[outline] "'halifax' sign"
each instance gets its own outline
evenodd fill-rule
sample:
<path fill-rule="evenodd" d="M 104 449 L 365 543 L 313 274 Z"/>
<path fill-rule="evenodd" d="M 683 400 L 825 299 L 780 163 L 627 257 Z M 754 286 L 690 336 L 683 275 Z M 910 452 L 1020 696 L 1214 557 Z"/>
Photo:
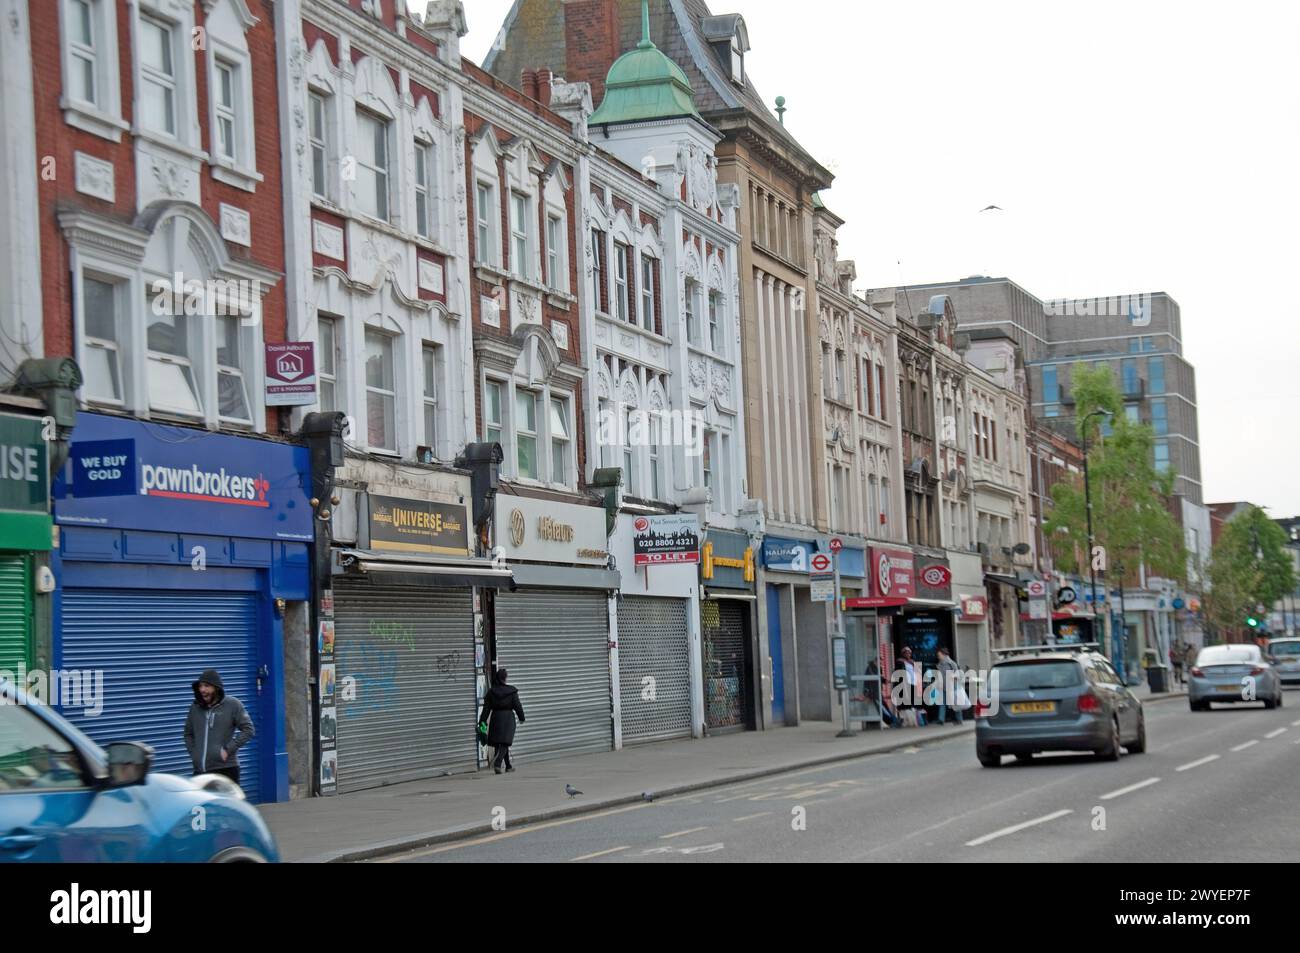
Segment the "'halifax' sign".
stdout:
<path fill-rule="evenodd" d="M 54 485 L 55 519 L 59 524 L 173 532 L 194 532 L 258 538 L 312 541 L 313 530 L 310 500 L 310 460 L 307 448 L 82 412 L 78 414 L 68 461 Z"/>

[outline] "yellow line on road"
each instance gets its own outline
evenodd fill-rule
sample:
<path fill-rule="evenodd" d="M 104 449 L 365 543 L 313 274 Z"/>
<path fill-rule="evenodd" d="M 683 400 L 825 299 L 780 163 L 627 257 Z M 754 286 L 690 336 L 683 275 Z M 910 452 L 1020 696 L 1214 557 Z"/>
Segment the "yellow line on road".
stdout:
<path fill-rule="evenodd" d="M 621 846 L 572 858 L 570 862 L 576 862 L 590 859 L 615 853 L 629 849 L 629 846 Z"/>
<path fill-rule="evenodd" d="M 412 859 L 491 843 L 537 831 L 642 809 L 651 805 L 645 804 L 637 804 L 629 806 L 576 817 L 530 825 L 519 829 L 486 836 L 472 840 L 439 846 L 387 858 L 377 859 L 377 863 L 394 863 Z"/>
<path fill-rule="evenodd" d="M 661 835 L 660 839 L 670 839 L 701 831 L 707 830 L 708 826 L 702 826 L 666 835 Z"/>

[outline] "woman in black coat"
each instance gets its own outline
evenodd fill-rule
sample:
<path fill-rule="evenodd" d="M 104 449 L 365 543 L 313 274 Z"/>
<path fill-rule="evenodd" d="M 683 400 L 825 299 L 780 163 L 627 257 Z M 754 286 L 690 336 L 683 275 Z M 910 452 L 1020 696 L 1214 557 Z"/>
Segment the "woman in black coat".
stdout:
<path fill-rule="evenodd" d="M 487 744 L 495 747 L 494 772 L 500 774 L 504 768 L 508 772 L 514 770 L 509 754 L 509 748 L 513 741 L 516 728 L 516 715 L 520 724 L 525 721 L 524 712 L 516 688 L 507 684 L 507 670 L 498 668 L 493 674 L 493 684 L 486 694 L 479 722 L 487 721 L 490 715 Z"/>

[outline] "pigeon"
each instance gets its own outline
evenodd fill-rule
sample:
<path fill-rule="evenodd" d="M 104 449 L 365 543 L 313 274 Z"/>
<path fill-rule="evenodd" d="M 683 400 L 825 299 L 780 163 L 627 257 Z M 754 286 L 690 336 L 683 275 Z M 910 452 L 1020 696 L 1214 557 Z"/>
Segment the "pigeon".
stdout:
<path fill-rule="evenodd" d="M 565 793 L 571 798 L 584 794 L 566 782 L 565 789 Z"/>
<path fill-rule="evenodd" d="M 992 204 L 980 210 L 981 212 L 991 210 L 1004 210 L 997 206 Z"/>
<path fill-rule="evenodd" d="M 641 796 L 644 802 L 652 802 L 655 798 L 655 794 L 652 792 L 643 792 Z"/>

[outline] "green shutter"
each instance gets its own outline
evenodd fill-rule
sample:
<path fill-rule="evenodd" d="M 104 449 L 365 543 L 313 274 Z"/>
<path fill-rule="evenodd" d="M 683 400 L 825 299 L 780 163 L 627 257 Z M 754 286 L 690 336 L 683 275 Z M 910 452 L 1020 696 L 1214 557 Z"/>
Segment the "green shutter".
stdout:
<path fill-rule="evenodd" d="M 32 561 L 29 555 L 0 554 L 0 671 L 8 671 L 16 675 L 19 665 L 29 665 L 33 622 Z"/>

